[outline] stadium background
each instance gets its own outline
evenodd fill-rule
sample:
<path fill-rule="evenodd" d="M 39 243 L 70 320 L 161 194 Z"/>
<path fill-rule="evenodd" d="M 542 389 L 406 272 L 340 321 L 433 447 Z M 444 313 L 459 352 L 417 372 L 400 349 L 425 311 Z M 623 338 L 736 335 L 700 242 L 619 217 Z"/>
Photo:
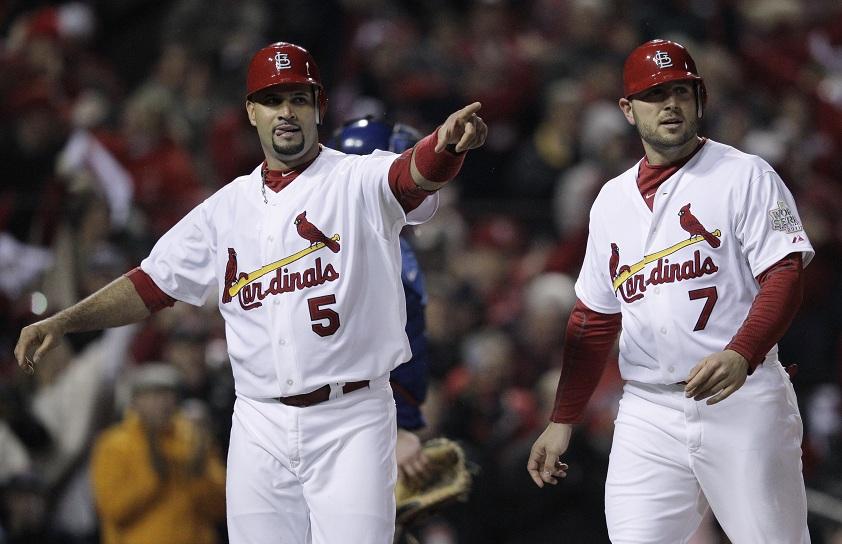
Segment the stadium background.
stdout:
<path fill-rule="evenodd" d="M 587 210 L 600 185 L 642 157 L 639 140 L 617 109 L 623 58 L 639 43 L 658 36 L 684 42 L 696 60 L 710 93 L 702 134 L 763 157 L 775 167 L 793 191 L 818 256 L 808 268 L 804 305 L 780 346 L 783 361 L 800 365 L 794 381 L 805 423 L 804 468 L 810 494 L 813 543 L 842 543 L 842 431 L 840 427 L 842 330 L 842 4 L 833 0 L 625 0 L 306 1 L 226 0 L 46 2 L 0 1 L 0 166 L 0 542 L 95 542 L 98 527 L 85 486 L 90 445 L 103 427 L 119 419 L 125 400 L 125 377 L 134 366 L 161 359 L 178 365 L 187 377 L 183 398 L 209 415 L 219 445 L 225 448 L 232 396 L 221 322 L 212 301 L 203 309 L 179 304 L 119 338 L 98 333 L 74 335 L 31 379 L 16 369 L 11 352 L 21 326 L 73 303 L 138 263 L 159 236 L 200 200 L 263 159 L 243 107 L 245 69 L 252 53 L 270 41 L 291 41 L 310 49 L 320 65 L 330 102 L 322 142 L 346 119 L 370 113 L 430 131 L 451 110 L 478 99 L 491 132 L 485 148 L 472 152 L 459 179 L 446 189 L 437 218 L 413 233 L 429 291 L 427 315 L 432 367 L 425 436 L 444 434 L 463 442 L 480 470 L 471 500 L 431 520 L 418 535 L 428 543 L 603 542 L 602 486 L 619 386 L 616 366 L 611 364 L 570 447 L 571 477 L 553 489 L 537 490 L 524 471 L 528 448 L 546 422 L 563 349 L 562 332 L 574 298 L 572 284 L 584 251 Z M 700 530 L 696 544 L 724 542 L 712 521 Z M 92 363 L 91 346 L 112 346 Z"/>

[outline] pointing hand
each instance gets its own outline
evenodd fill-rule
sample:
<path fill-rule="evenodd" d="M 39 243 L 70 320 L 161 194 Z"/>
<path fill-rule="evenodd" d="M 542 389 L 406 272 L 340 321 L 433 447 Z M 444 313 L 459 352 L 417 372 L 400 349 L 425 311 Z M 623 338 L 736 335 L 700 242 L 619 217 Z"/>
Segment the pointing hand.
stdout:
<path fill-rule="evenodd" d="M 438 154 L 449 145 L 455 145 L 454 150 L 458 153 L 483 146 L 486 139 L 488 128 L 484 121 L 477 114 L 481 107 L 481 103 L 474 102 L 449 116 L 438 130 L 438 140 L 435 150 Z"/>

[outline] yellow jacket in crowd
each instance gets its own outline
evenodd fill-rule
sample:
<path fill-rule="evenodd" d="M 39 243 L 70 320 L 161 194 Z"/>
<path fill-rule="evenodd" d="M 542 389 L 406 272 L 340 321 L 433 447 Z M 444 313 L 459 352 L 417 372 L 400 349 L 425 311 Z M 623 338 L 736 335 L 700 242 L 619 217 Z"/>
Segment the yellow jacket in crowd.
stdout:
<path fill-rule="evenodd" d="M 103 544 L 213 544 L 217 542 L 216 527 L 225 517 L 225 468 L 219 455 L 210 448 L 203 448 L 205 452 L 196 464 L 196 443 L 204 433 L 182 415 L 175 415 L 167 430 L 159 435 L 158 441 L 164 465 L 162 478 L 154 467 L 149 440 L 137 414 L 129 410 L 124 421 L 108 429 L 96 440 L 92 457 L 92 475 L 95 499 L 100 519 Z"/>

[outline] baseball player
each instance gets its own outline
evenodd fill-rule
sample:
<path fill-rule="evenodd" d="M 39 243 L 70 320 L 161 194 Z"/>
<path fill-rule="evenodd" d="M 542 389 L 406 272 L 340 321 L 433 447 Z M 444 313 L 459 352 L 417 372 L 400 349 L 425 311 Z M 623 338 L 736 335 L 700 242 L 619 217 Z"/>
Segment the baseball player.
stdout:
<path fill-rule="evenodd" d="M 608 532 L 613 543 L 687 543 L 709 506 L 729 538 L 736 543 L 808 543 L 805 491 L 801 469 L 802 425 L 792 385 L 778 358 L 776 345 L 797 311 L 802 295 L 802 269 L 814 255 L 792 197 L 777 173 L 762 159 L 697 135 L 706 97 L 705 84 L 686 48 L 674 42 L 655 39 L 640 46 L 628 56 L 624 68 L 624 94 L 618 105 L 643 142 L 645 158 L 604 186 L 592 207 L 586 255 L 576 285 L 578 300 L 567 325 L 565 359 L 550 424 L 532 447 L 527 469 L 539 488 L 566 475 L 567 467 L 560 458 L 567 448 L 573 423 L 578 422 L 621 328 L 619 362 L 625 384 L 616 422 L 605 488 L 605 503 Z"/>
<path fill-rule="evenodd" d="M 245 108 L 266 159 L 249 174 L 236 178 L 194 209 L 160 239 L 139 267 L 85 300 L 22 330 L 15 352 L 18 363 L 29 372 L 63 333 L 129 324 L 179 300 L 198 305 L 217 290 L 237 392 L 228 455 L 226 493 L 229 536 L 231 543 L 390 543 L 393 537 L 396 422 L 388 372 L 411 357 L 405 329 L 405 303 L 400 281 L 399 232 L 404 225 L 424 222 L 436 211 L 436 191 L 459 173 L 466 151 L 483 145 L 487 131 L 476 102 L 450 115 L 434 132 L 402 154 L 348 155 L 319 145 L 317 128 L 326 114 L 327 98 L 315 61 L 303 47 L 279 41 L 256 52 L 248 68 Z"/>
<path fill-rule="evenodd" d="M 397 432 L 396 455 L 399 477 L 423 480 L 429 463 L 422 450 L 420 439 L 413 431 L 421 429 L 425 423 L 420 407 L 426 397 L 427 383 L 428 353 L 424 311 L 426 304 L 426 295 L 423 278 L 417 258 L 408 237 L 402 233 L 400 237 L 401 261 L 401 278 L 405 296 L 407 320 L 405 328 L 413 357 L 389 373 L 396 406 Z M 377 120 L 370 117 L 351 119 L 335 132 L 329 146 L 344 153 L 362 155 L 371 154 L 378 150 L 396 153 L 401 153 L 415 145 L 423 135 L 409 125 L 393 124 Z"/>

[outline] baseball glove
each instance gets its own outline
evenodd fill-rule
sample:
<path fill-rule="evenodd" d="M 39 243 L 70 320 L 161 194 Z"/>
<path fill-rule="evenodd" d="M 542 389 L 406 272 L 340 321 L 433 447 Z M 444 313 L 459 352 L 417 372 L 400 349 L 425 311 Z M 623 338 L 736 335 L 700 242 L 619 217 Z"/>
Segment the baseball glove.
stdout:
<path fill-rule="evenodd" d="M 441 437 L 428 440 L 421 448 L 429 461 L 428 477 L 422 482 L 412 482 L 400 477 L 395 487 L 396 503 L 396 525 L 406 528 L 419 519 L 436 511 L 444 505 L 457 501 L 467 501 L 472 479 L 472 475 L 467 465 L 462 447 L 454 441 Z"/>

